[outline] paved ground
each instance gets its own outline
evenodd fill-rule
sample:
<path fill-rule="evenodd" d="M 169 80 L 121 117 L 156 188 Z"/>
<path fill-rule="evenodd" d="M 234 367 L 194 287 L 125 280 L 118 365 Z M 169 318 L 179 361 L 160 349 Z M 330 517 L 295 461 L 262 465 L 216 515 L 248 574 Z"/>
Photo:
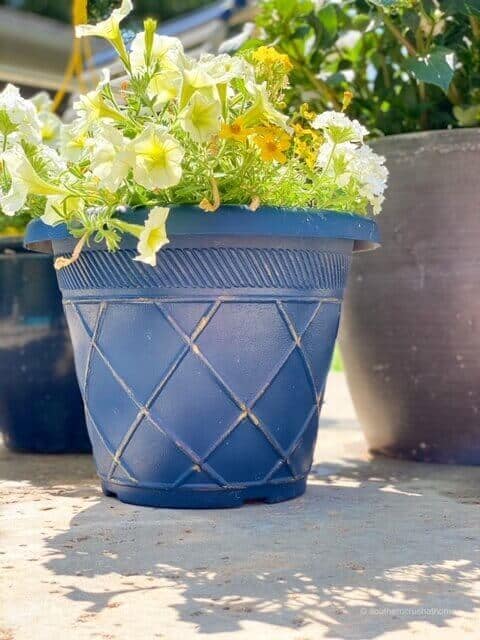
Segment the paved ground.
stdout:
<path fill-rule="evenodd" d="M 331 377 L 310 486 L 304 498 L 278 505 L 252 505 L 237 510 L 200 512 L 146 509 L 124 505 L 100 494 L 90 457 L 26 457 L 0 450 L 0 640 L 88 639 L 133 640 L 211 638 L 215 640 L 334 640 L 404 639 L 441 640 L 478 639 L 480 632 L 480 468 L 452 467 L 369 459 L 352 410 L 341 373 Z"/>

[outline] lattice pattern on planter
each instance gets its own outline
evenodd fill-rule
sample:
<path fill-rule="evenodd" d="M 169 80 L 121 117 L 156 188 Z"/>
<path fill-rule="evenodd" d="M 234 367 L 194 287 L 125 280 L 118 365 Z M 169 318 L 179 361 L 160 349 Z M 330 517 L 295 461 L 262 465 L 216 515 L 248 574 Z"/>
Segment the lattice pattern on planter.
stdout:
<path fill-rule="evenodd" d="M 294 481 L 308 474 L 318 423 L 319 407 L 339 319 L 340 300 L 312 298 L 248 300 L 229 296 L 206 300 L 176 298 L 152 300 L 141 299 L 100 302 L 65 302 L 65 308 L 75 346 L 77 373 L 85 402 L 87 420 L 99 472 L 104 478 L 127 484 L 138 484 L 161 488 L 207 485 L 218 488 L 238 488 L 268 482 Z M 257 324 L 255 345 L 249 342 L 248 322 L 253 312 Z M 241 433 L 243 452 L 242 465 L 235 464 L 240 453 L 235 441 Z M 143 443 L 136 448 L 139 432 Z M 258 321 L 266 330 L 258 333 Z M 160 474 L 164 480 L 161 484 L 157 480 Z"/>

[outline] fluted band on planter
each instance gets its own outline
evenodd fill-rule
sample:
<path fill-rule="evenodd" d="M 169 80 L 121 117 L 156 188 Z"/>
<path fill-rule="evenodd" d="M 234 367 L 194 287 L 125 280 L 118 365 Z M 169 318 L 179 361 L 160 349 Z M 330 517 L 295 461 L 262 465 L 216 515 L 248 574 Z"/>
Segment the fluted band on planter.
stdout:
<path fill-rule="evenodd" d="M 75 350 L 76 367 L 98 470 L 105 492 L 117 495 L 121 500 L 150 505 L 190 507 L 233 506 L 254 498 L 272 502 L 288 499 L 303 493 L 312 460 L 322 396 L 338 326 L 341 304 L 354 242 L 354 238 L 295 235 L 295 219 L 307 214 L 293 212 L 286 218 L 293 231 L 280 237 L 244 233 L 256 215 L 237 208 L 225 208 L 211 217 L 191 208 L 198 218 L 217 219 L 217 229 L 229 225 L 228 233 L 169 234 L 172 242 L 159 253 L 156 268 L 132 260 L 134 253 L 128 245 L 113 255 L 101 250 L 86 250 L 75 264 L 59 272 L 59 281 Z M 357 222 L 356 215 L 322 214 L 329 231 L 336 220 Z M 73 245 L 69 239 L 53 240 L 54 254 L 67 256 Z M 362 241 L 376 241 L 373 223 L 363 234 Z M 169 222 L 182 215 L 181 207 L 170 214 Z"/>

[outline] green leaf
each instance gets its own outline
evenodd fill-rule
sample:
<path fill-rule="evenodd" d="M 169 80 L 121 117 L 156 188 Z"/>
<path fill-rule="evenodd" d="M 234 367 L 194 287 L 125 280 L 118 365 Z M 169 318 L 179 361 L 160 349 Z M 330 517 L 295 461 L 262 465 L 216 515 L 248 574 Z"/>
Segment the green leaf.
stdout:
<path fill-rule="evenodd" d="M 401 7 L 403 3 L 399 0 L 369 0 L 370 3 L 385 9 L 388 10 L 396 9 Z"/>
<path fill-rule="evenodd" d="M 447 92 L 454 74 L 455 68 L 455 55 L 453 51 L 449 49 L 441 47 L 437 47 L 425 56 L 420 56 L 416 58 L 409 58 L 405 61 L 404 65 L 406 69 L 417 81 L 438 86 Z"/>
<path fill-rule="evenodd" d="M 461 13 L 465 15 L 472 16 L 476 16 L 480 17 L 480 2 L 477 0 L 446 0 L 445 5 L 445 11 L 448 13 Z"/>
<path fill-rule="evenodd" d="M 6 136 L 13 132 L 17 130 L 17 126 L 11 121 L 9 115 L 5 109 L 0 109 L 0 133 Z"/>
<path fill-rule="evenodd" d="M 325 6 L 318 12 L 317 16 L 319 20 L 329 35 L 333 38 L 336 34 L 338 29 L 338 21 L 337 12 L 334 5 L 330 4 Z"/>

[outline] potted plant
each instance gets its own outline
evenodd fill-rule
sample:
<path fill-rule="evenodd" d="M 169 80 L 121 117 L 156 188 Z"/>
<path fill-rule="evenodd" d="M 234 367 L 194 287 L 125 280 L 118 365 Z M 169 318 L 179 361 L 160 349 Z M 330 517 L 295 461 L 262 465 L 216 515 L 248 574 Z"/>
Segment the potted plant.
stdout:
<path fill-rule="evenodd" d="M 132 6 L 126 0 L 105 22 L 78 28 L 78 36 L 100 35 L 112 42 L 125 68 L 126 78 L 116 90 L 106 74 L 99 86 L 75 103 L 76 119 L 63 128 L 64 154 L 50 155 L 41 145 L 13 149 L 2 156 L 11 184 L 0 200 L 16 203 L 7 211 L 13 214 L 48 184 L 43 213 L 27 227 L 26 245 L 33 249 L 52 251 L 74 347 L 76 367 L 97 467 L 104 492 L 127 502 L 157 506 L 190 507 L 235 506 L 249 500 L 281 501 L 303 494 L 312 459 L 322 395 L 338 326 L 341 302 L 353 250 L 372 247 L 377 241 L 376 224 L 364 214 L 381 206 L 387 173 L 383 160 L 362 142 L 367 130 L 341 112 L 311 113 L 307 108 L 290 116 L 281 111 L 290 60 L 271 48 L 252 58 L 204 55 L 198 60 L 187 58 L 178 39 L 157 35 L 155 22 L 148 19 L 127 53 L 118 24 Z"/>
<path fill-rule="evenodd" d="M 476 237 L 480 234 L 478 170 L 480 159 L 480 4 L 472 0 L 377 0 L 315 6 L 307 1 L 284 3 L 280 0 L 262 2 L 256 33 L 244 46 L 251 49 L 274 41 L 280 51 L 291 53 L 297 81 L 288 97 L 293 108 L 308 94 L 313 104 L 326 106 L 337 103 L 347 83 L 354 91 L 351 112 L 376 135 L 387 134 L 372 142 L 373 149 L 386 156 L 391 176 L 388 202 L 380 221 L 383 250 L 354 259 L 350 289 L 346 298 L 341 333 L 342 354 L 354 403 L 371 449 L 389 455 L 436 462 L 480 463 L 480 429 L 478 415 L 480 404 L 480 346 L 475 329 L 480 320 L 480 309 L 476 303 L 477 269 Z"/>
<path fill-rule="evenodd" d="M 47 256 L 26 252 L 23 246 L 23 234 L 26 224 L 40 204 L 41 195 L 30 199 L 22 214 L 12 218 L 0 212 L 0 429 L 3 433 L 5 444 L 13 450 L 43 453 L 64 453 L 91 451 L 83 415 L 82 402 L 75 376 L 72 348 L 52 265 Z M 10 84 L 0 94 L 0 146 L 6 154 L 14 147 L 42 143 L 47 153 L 57 145 L 60 120 L 50 110 L 51 102 L 46 92 L 39 93 L 29 101 L 22 99 L 17 89 Z M 10 180 L 3 166 L 0 153 L 0 185 L 3 190 Z"/>

